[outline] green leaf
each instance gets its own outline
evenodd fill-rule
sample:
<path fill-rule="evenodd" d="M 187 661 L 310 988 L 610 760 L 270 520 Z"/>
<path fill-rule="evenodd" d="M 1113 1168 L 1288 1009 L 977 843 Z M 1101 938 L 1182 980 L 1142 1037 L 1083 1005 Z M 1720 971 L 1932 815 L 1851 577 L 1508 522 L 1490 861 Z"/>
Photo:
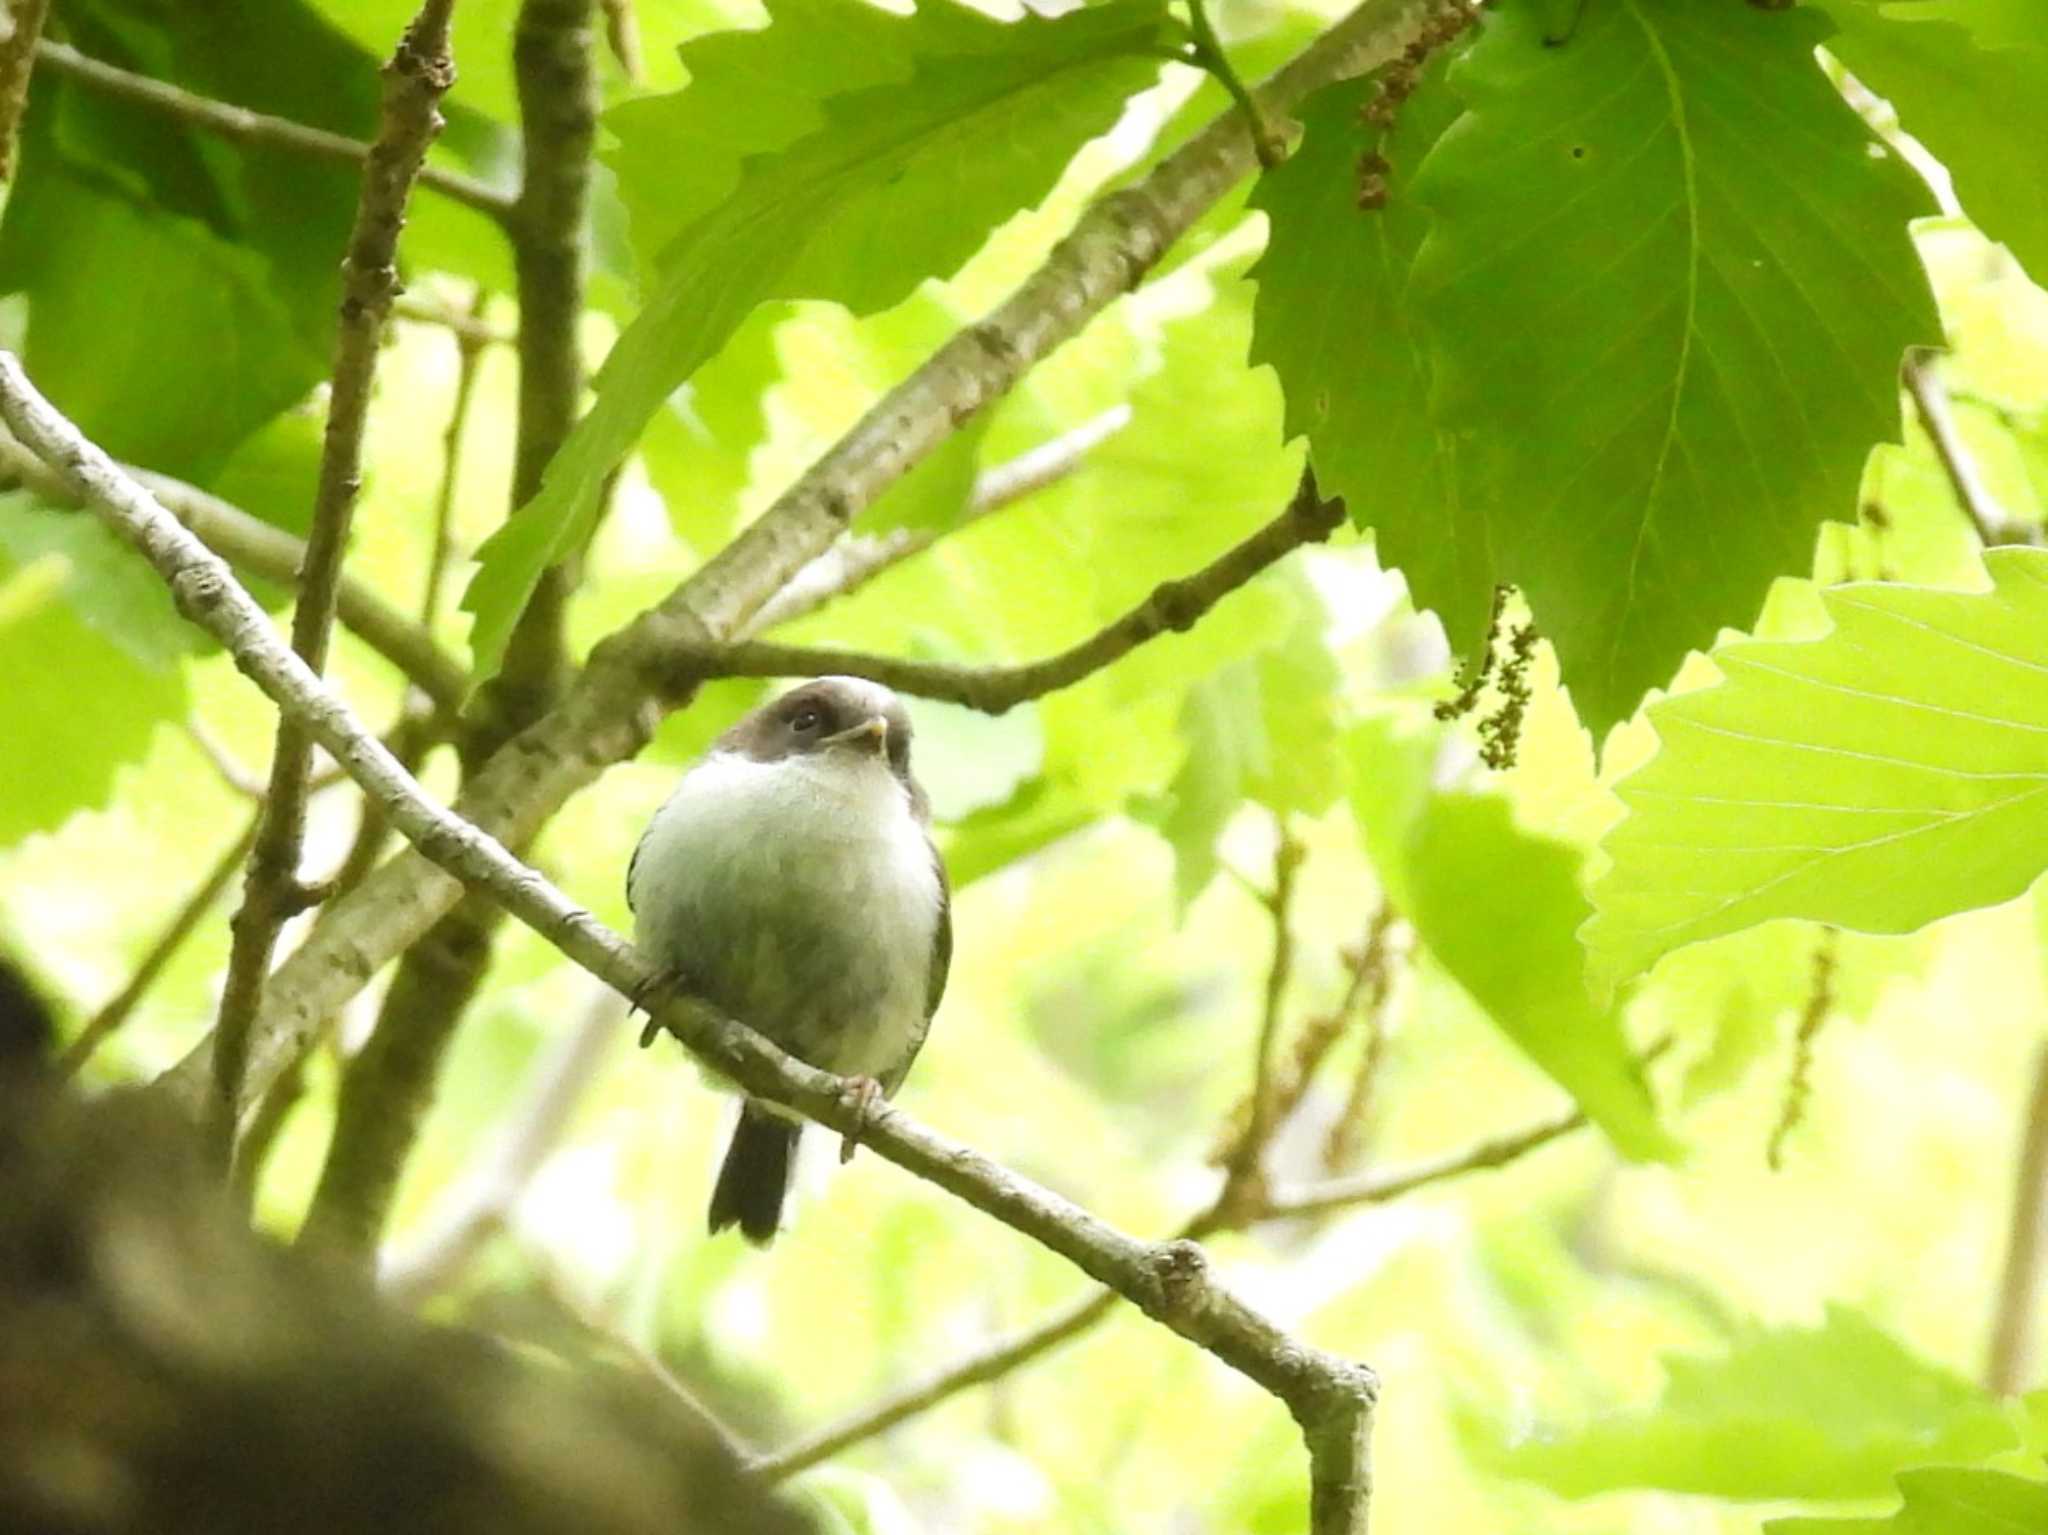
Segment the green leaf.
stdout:
<path fill-rule="evenodd" d="M 1412 295 L 1434 341 L 1437 425 L 1457 438 L 1460 491 L 1489 529 L 1500 576 L 1520 584 L 1559 661 L 1581 719 L 1599 736 L 1724 625 L 1750 625 L 1773 578 L 1810 568 L 1819 523 L 1850 515 L 1870 445 L 1898 431 L 1897 367 L 1904 347 L 1940 335 L 1906 221 L 1932 209 L 1925 187 L 1876 141 L 1813 64 L 1828 27 L 1815 12 L 1680 0 L 1587 0 L 1569 43 L 1548 48 L 1528 3 L 1501 8 L 1449 75 L 1469 109 L 1423 162 L 1414 192 L 1434 219 L 1413 271 Z M 1428 503 L 1389 509 L 1432 536 L 1443 514 Z M 1439 592 L 1420 599 L 1468 615 L 1479 594 L 1465 591 L 1460 607 Z"/>
<path fill-rule="evenodd" d="M 1390 898 L 1442 968 L 1531 1060 L 1565 1088 L 1622 1151 L 1635 1158 L 1670 1157 L 1678 1147 L 1657 1122 L 1654 1106 L 1631 1057 L 1617 1009 L 1597 1009 L 1586 995 L 1577 932 L 1589 910 L 1580 886 L 1581 853 L 1568 844 L 1532 835 L 1515 826 L 1507 800 L 1497 795 L 1435 790 L 1430 786 L 1440 733 L 1402 730 L 1384 717 L 1358 726 L 1349 734 L 1352 809 L 1367 851 Z"/>
<path fill-rule="evenodd" d="M 645 175 L 673 196 L 681 163 L 698 213 L 663 250 L 646 310 L 620 338 L 599 379 L 599 398 L 551 464 L 543 490 L 486 544 L 464 606 L 477 617 L 471 643 L 482 676 L 496 669 L 506 639 L 538 576 L 588 527 L 602 477 L 630 451 L 652 412 L 718 350 L 755 305 L 771 298 L 825 298 L 866 314 L 900 301 L 924 276 L 957 268 L 999 221 L 1045 194 L 1080 143 L 1110 126 L 1125 96 L 1152 78 L 1164 14 L 1158 0 L 1133 0 L 1005 25 L 941 0 L 931 0 L 912 17 L 880 20 L 843 0 L 790 0 L 767 30 L 728 41 L 718 62 L 742 82 L 719 87 L 720 74 L 692 53 L 693 86 L 668 101 L 688 157 L 621 161 L 622 191 L 641 217 L 633 185 Z M 617 125 L 623 140 L 650 119 L 643 111 Z M 691 95 L 729 103 L 715 118 Z M 739 90 L 739 111 L 720 90 Z"/>
<path fill-rule="evenodd" d="M 1228 665 L 1189 689 L 1178 724 L 1187 754 L 1168 791 L 1158 827 L 1176 851 L 1176 893 L 1183 909 L 1205 888 L 1217 870 L 1215 841 L 1246 798 L 1283 817 L 1295 811 L 1314 816 L 1328 809 L 1345 787 L 1345 764 L 1337 745 L 1334 714 L 1340 678 L 1323 636 L 1323 610 L 1312 592 L 1297 586 L 1297 617 L 1276 646 Z"/>
<path fill-rule="evenodd" d="M 1752 1331 L 1721 1357 L 1670 1357 L 1664 1393 L 1653 1409 L 1601 1417 L 1569 1434 L 1496 1450 L 1500 1469 L 1574 1498 L 1624 1488 L 1656 1488 L 1742 1499 L 1873 1497 L 1884 1493 L 1901 1467 L 1932 1459 L 1977 1459 L 2009 1447 L 2015 1437 L 2002 1409 L 1971 1383 L 1916 1356 L 1857 1312 L 1831 1306 L 1821 1328 Z"/>
<path fill-rule="evenodd" d="M 23 494 L 0 495 L 0 574 L 54 556 L 61 564 L 60 593 L 83 622 L 146 667 L 160 670 L 203 647 L 203 633 L 178 614 L 168 587 L 148 563 L 90 512 L 45 507 Z"/>
<path fill-rule="evenodd" d="M 1593 887 L 1597 916 L 1584 933 L 1596 983 L 1603 990 L 1644 971 L 1670 950 L 1776 918 L 1801 917 L 1866 932 L 1903 934 L 1953 912 L 1999 903 L 2023 893 L 2048 859 L 2048 553 L 2000 548 L 1986 558 L 1994 590 L 1972 594 L 1873 584 L 1838 587 L 1821 594 L 1834 631 L 1816 641 L 1731 643 L 1712 652 L 1726 681 L 1652 706 L 1659 752 L 1617 788 L 1630 813 L 1604 840 L 1613 867 Z"/>
<path fill-rule="evenodd" d="M 1948 171 L 1962 207 L 1985 234 L 2006 244 L 2037 281 L 2048 281 L 2048 182 L 2041 173 L 2040 111 L 2048 86 L 2048 44 L 2043 41 L 2038 7 L 2027 0 L 1955 0 L 1877 5 L 1867 0 L 1822 0 L 1839 30 L 1826 46 L 1862 83 L 1892 103 L 1905 130 L 1919 140 Z"/>
<path fill-rule="evenodd" d="M 1480 508 L 1459 496 L 1455 441 L 1429 417 L 1430 355 L 1408 296 L 1409 274 L 1428 227 L 1424 211 L 1411 193 L 1411 173 L 1458 115 L 1458 102 L 1444 86 L 1439 58 L 1385 135 L 1361 122 L 1360 111 L 1379 90 L 1375 80 L 1346 81 L 1314 95 L 1300 111 L 1304 140 L 1286 163 L 1261 178 L 1251 200 L 1271 221 L 1267 249 L 1251 275 L 1258 284 L 1252 361 L 1273 365 L 1286 392 L 1286 432 L 1309 438 L 1313 463 L 1325 493 L 1342 496 L 1355 523 L 1375 529 L 1379 561 L 1404 572 L 1415 604 L 1437 612 L 1457 654 L 1469 654 L 1484 640 L 1498 574 L 1489 530 Z M 1377 210 L 1358 206 L 1359 160 L 1374 151 L 1389 163 L 1387 203 Z"/>
<path fill-rule="evenodd" d="M 1903 1505 L 1891 1517 L 1875 1519 L 1792 1518 L 1771 1520 L 1763 1527 L 1767 1535 L 2038 1535 L 2048 1528 L 2048 1483 L 1989 1469 L 1931 1467 L 1901 1473 L 1896 1479 Z"/>
<path fill-rule="evenodd" d="M 144 756 L 158 723 L 182 717 L 188 705 L 182 669 L 173 662 L 144 663 L 125 645 L 84 622 L 67 593 L 67 558 L 54 555 L 22 566 L 0 557 L 0 678 L 0 741 L 33 744 L 33 750 L 10 749 L 5 793 L 0 795 L 0 847 L 11 846 L 28 834 L 55 829 L 76 811 L 105 805 L 120 769 Z"/>

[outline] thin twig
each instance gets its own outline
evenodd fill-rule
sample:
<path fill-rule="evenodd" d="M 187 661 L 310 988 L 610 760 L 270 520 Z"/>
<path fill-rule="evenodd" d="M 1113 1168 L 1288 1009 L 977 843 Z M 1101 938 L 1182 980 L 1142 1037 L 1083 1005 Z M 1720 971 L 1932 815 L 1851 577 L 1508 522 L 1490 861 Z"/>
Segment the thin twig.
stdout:
<path fill-rule="evenodd" d="M 1306 472 L 1288 507 L 1278 517 L 1192 576 L 1162 583 L 1143 602 L 1094 635 L 1051 657 L 1018 665 L 977 667 L 755 641 L 691 651 L 678 647 L 674 664 L 681 683 L 715 677 L 852 675 L 880 682 L 900 692 L 947 701 L 992 715 L 1072 685 L 1161 634 L 1190 629 L 1210 608 L 1297 547 L 1327 538 L 1344 520 L 1343 502 L 1322 500 L 1311 475 Z"/>
<path fill-rule="evenodd" d="M 2038 530 L 2009 516 L 1985 481 L 1955 422 L 1946 388 L 1939 377 L 1933 357 L 1918 349 L 1910 353 L 1903 369 L 1904 379 L 1953 491 L 1958 506 L 1971 521 L 1984 547 L 2041 542 Z"/>
<path fill-rule="evenodd" d="M 827 603 L 854 592 L 885 571 L 921 553 L 943 537 L 949 537 L 1071 475 L 1082 466 L 1088 454 L 1130 422 L 1131 408 L 1123 403 L 1048 441 L 978 474 L 966 512 L 945 529 L 902 528 L 880 536 L 845 538 L 797 572 L 784 588 L 754 614 L 743 632 L 748 638 L 812 613 Z"/>
<path fill-rule="evenodd" d="M 0 19 L 9 23 L 5 35 L 0 37 L 0 184 L 14 179 L 18 132 L 27 104 L 35 54 L 49 9 L 49 0 L 0 0 Z"/>
<path fill-rule="evenodd" d="M 419 618 L 420 627 L 431 632 L 438 614 L 452 549 L 452 525 L 458 485 L 462 443 L 472 407 L 483 351 L 487 342 L 473 330 L 452 327 L 458 354 L 458 367 L 448 424 L 444 433 L 444 458 L 434 506 L 432 543 L 423 586 Z M 489 294 L 479 284 L 465 320 L 478 321 L 488 305 Z"/>
<path fill-rule="evenodd" d="M 305 556 L 305 541 L 189 484 L 138 468 L 123 467 L 212 550 L 241 569 L 278 584 L 293 585 Z M 341 622 L 406 676 L 444 712 L 451 714 L 460 709 L 469 687 L 466 669 L 425 631 L 361 583 L 343 575 L 337 594 L 337 614 Z M 77 509 L 83 504 L 75 491 L 24 445 L 0 436 L 0 485 L 25 487 L 51 507 Z"/>
<path fill-rule="evenodd" d="M 337 588 L 361 478 L 362 446 L 382 332 L 398 284 L 396 250 L 407 202 L 429 146 L 443 125 L 438 103 L 455 78 L 449 38 L 454 0 L 426 0 L 383 72 L 384 92 L 380 133 L 366 160 L 361 197 L 343 268 L 340 317 L 315 505 L 293 613 L 292 649 L 316 675 L 324 668 L 337 604 Z M 267 795 L 249 864 L 242 905 L 233 922 L 230 956 L 215 1035 L 213 1124 L 223 1156 L 230 1160 L 248 1044 L 278 933 L 285 922 L 308 904 L 299 872 L 313 738 L 301 719 L 281 714 Z"/>
<path fill-rule="evenodd" d="M 380 1256 L 379 1288 L 398 1303 L 412 1307 L 448 1285 L 503 1222 L 566 1131 L 578 1105 L 617 1036 L 626 1011 L 625 1001 L 607 988 L 598 988 L 575 1027 L 560 1036 L 536 1063 L 516 1105 L 494 1134 L 492 1147 L 464 1185 L 418 1236 Z"/>
<path fill-rule="evenodd" d="M 1273 931 L 1272 950 L 1265 981 L 1245 1113 L 1245 1128 L 1225 1166 L 1224 1191 L 1218 1202 L 1227 1209 L 1242 1201 L 1259 1202 L 1263 1197 L 1263 1157 L 1281 1116 L 1276 1113 L 1276 1051 L 1287 989 L 1292 977 L 1295 947 L 1291 924 L 1293 898 L 1305 848 L 1282 820 L 1278 827 L 1273 862 L 1273 884 L 1263 897 Z"/>
<path fill-rule="evenodd" d="M 1153 1318 L 1280 1398 L 1300 1426 L 1311 1460 L 1312 1535 L 1362 1530 L 1369 1491 L 1365 1460 L 1379 1383 L 1367 1367 L 1306 1345 L 1247 1305 L 1216 1278 L 1201 1247 L 1189 1242 L 1154 1244 L 1131 1238 L 1072 1203 L 911 1120 L 901 1109 L 848 1089 L 842 1079 L 798 1062 L 755 1033 L 691 999 L 679 998 L 658 1007 L 660 1023 L 747 1093 L 792 1107 L 1024 1234 L 1128 1298 Z M 36 392 L 13 355 L 0 351 L 0 410 L 18 437 L 57 464 L 113 525 L 158 568 L 184 615 L 213 634 L 275 703 L 305 725 L 419 848 L 455 878 L 482 888 L 563 952 L 625 996 L 657 996 L 661 977 L 654 966 L 481 828 L 435 804 L 297 654 L 277 641 L 264 614 L 227 569 Z"/>
<path fill-rule="evenodd" d="M 2048 1045 L 2039 1052 L 2017 1165 L 2006 1253 L 1993 1322 L 1985 1373 L 1986 1389 L 1994 1395 L 2015 1395 L 2025 1390 L 2032 1378 L 2035 1322 L 2041 1294 L 2044 1252 L 2048 1250 Z"/>
<path fill-rule="evenodd" d="M 235 794 L 252 802 L 261 803 L 267 792 L 266 783 L 237 761 L 201 720 L 194 716 L 182 722 L 183 731 L 226 787 Z"/>
<path fill-rule="evenodd" d="M 475 307 L 468 313 L 413 293 L 400 293 L 394 301 L 392 310 L 393 318 L 411 323 L 437 326 L 449 330 L 460 339 L 483 345 L 510 346 L 517 340 L 513 333 L 482 319 L 485 295 L 479 288 Z"/>
<path fill-rule="evenodd" d="M 337 133 L 194 94 L 179 87 L 96 60 L 47 37 L 37 45 L 37 61 L 51 70 L 109 95 L 141 104 L 238 143 L 280 148 L 331 161 L 360 166 L 368 161 L 373 145 Z M 513 215 L 513 198 L 508 194 L 464 174 L 432 166 L 422 166 L 418 183 L 502 223 Z"/>
<path fill-rule="evenodd" d="M 56 1069 L 59 1078 L 68 1079 L 76 1075 L 88 1059 L 124 1023 L 228 887 L 254 844 L 258 818 L 252 816 L 246 829 L 234 840 L 170 919 L 141 959 L 125 986 L 95 1013 L 60 1057 Z"/>
<path fill-rule="evenodd" d="M 1812 955 L 1809 990 L 1794 1037 L 1792 1060 L 1781 1110 L 1767 1146 L 1767 1163 L 1774 1172 L 1782 1169 L 1784 1147 L 1791 1134 L 1803 1120 L 1811 1088 L 1814 1041 L 1833 1008 L 1837 934 L 1833 927 L 1823 928 Z"/>
<path fill-rule="evenodd" d="M 1347 997 L 1347 1012 L 1361 1004 L 1366 1028 L 1365 1043 L 1347 1092 L 1345 1103 L 1326 1135 L 1323 1154 L 1325 1170 L 1336 1174 L 1353 1165 L 1371 1107 L 1373 1094 L 1385 1057 L 1388 1035 L 1387 1004 L 1396 976 L 1395 930 L 1398 918 L 1391 902 L 1383 902 L 1372 922 L 1353 976 L 1353 986 Z"/>
<path fill-rule="evenodd" d="M 750 1463 L 749 1471 L 771 1482 L 792 1476 L 888 1429 L 965 1390 L 1001 1378 L 1087 1331 L 1115 1311 L 1121 1296 L 1105 1288 L 1080 1296 L 1037 1324 L 1020 1331 Z M 1340 1208 L 1382 1203 L 1470 1173 L 1497 1169 L 1587 1124 L 1583 1115 L 1575 1112 L 1446 1155 L 1341 1185 L 1313 1185 L 1264 1198 L 1256 1209 L 1228 1216 L 1213 1206 L 1182 1229 L 1192 1240 L 1236 1228 L 1245 1221 L 1300 1214 L 1325 1214 Z M 1318 1191 L 1332 1195 L 1309 1209 L 1294 1203 L 1300 1196 Z"/>

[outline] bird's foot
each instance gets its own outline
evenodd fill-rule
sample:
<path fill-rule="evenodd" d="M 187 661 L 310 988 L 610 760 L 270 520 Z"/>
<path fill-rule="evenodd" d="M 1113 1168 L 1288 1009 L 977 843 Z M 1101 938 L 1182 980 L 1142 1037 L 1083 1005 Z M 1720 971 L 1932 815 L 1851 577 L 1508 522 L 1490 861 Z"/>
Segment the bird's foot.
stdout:
<path fill-rule="evenodd" d="M 647 1049 L 662 1030 L 658 1015 L 661 1009 L 690 990 L 687 975 L 679 968 L 670 968 L 658 972 L 629 996 L 631 1010 L 643 1012 L 648 1015 L 639 1039 L 639 1048 Z"/>
<path fill-rule="evenodd" d="M 860 1143 L 867 1121 L 884 1100 L 884 1091 L 880 1083 L 873 1077 L 863 1075 L 844 1078 L 840 1097 L 854 1109 L 856 1116 L 855 1127 L 842 1137 L 841 1158 L 842 1165 L 851 1160 Z"/>

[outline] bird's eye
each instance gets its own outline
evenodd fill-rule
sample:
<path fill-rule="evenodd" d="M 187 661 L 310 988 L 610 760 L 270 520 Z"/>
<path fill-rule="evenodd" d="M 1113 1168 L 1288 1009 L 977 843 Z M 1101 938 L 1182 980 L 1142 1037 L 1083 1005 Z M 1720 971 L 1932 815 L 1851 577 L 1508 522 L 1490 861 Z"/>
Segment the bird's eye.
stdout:
<path fill-rule="evenodd" d="M 817 709 L 807 707 L 798 711 L 791 720 L 792 729 L 800 734 L 817 729 L 821 722 L 821 714 Z"/>

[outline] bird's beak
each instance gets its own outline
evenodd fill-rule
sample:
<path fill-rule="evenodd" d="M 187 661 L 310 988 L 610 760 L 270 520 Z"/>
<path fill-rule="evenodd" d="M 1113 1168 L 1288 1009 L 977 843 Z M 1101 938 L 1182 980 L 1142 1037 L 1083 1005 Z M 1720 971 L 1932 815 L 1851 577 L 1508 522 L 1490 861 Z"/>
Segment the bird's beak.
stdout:
<path fill-rule="evenodd" d="M 821 745 L 847 745 L 863 748 L 880 755 L 886 752 L 888 736 L 888 725 L 885 717 L 877 715 L 854 726 L 822 739 Z"/>

